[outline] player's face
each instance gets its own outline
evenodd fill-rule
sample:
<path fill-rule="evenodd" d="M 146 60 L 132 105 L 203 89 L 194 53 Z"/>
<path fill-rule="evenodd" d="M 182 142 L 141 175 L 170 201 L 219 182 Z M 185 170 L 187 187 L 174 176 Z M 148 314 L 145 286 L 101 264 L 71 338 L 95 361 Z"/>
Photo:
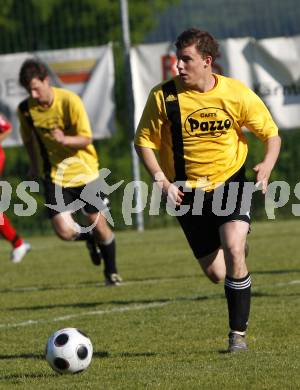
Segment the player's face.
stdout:
<path fill-rule="evenodd" d="M 34 99 L 41 105 L 50 105 L 52 101 L 52 90 L 50 86 L 48 77 L 47 77 L 43 80 L 41 80 L 37 78 L 33 78 L 30 83 L 28 88 L 28 92 L 31 96 Z"/>
<path fill-rule="evenodd" d="M 211 56 L 202 56 L 197 50 L 194 44 L 177 51 L 177 67 L 181 81 L 185 87 L 192 88 L 196 87 L 206 76 L 208 72 L 211 73 Z"/>

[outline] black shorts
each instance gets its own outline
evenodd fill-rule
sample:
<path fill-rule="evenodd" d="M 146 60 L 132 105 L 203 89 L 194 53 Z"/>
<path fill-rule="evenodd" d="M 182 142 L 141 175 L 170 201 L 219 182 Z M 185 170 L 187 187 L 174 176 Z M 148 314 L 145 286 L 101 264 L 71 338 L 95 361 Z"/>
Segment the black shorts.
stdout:
<path fill-rule="evenodd" d="M 222 186 L 213 191 L 205 193 L 201 215 L 197 215 L 193 209 L 195 191 L 189 192 L 185 194 L 184 203 L 191 205 L 189 211 L 185 214 L 181 216 L 176 216 L 184 232 L 190 246 L 194 254 L 197 259 L 208 255 L 218 249 L 221 245 L 219 230 L 220 226 L 227 222 L 237 220 L 247 222 L 250 226 L 250 211 L 241 210 L 241 204 L 243 193 L 245 178 L 245 169 L 243 167 Z M 226 209 L 229 187 L 229 183 L 237 183 L 237 194 L 234 200 L 234 204 L 233 208 L 227 208 L 231 212 L 227 215 L 217 215 L 219 212 L 215 210 L 215 205 L 213 205 L 213 199 L 218 196 L 217 191 L 219 191 L 219 195 L 222 203 L 221 207 L 222 211 Z"/>
<path fill-rule="evenodd" d="M 104 197 L 100 190 L 100 181 L 97 179 L 85 185 L 76 187 L 63 187 L 55 184 L 49 180 L 43 180 L 45 198 L 48 217 L 53 218 L 54 216 L 63 212 L 75 212 L 82 209 L 87 214 L 93 214 L 106 209 L 107 207 L 107 203 L 104 199 Z"/>

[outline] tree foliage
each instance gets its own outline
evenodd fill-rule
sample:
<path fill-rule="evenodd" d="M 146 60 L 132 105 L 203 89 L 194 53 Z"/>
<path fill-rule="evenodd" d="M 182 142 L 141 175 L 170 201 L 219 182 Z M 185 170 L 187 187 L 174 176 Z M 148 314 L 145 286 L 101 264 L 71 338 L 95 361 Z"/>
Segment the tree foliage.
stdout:
<path fill-rule="evenodd" d="M 109 42 L 122 42 L 120 14 L 120 0 L 114 0 L 9 0 L 2 0 L 0 10 L 0 33 L 2 38 L 0 44 L 0 53 L 7 53 L 23 51 L 30 51 L 48 49 L 56 49 L 70 47 L 81 47 L 105 44 Z M 142 42 L 145 36 L 156 24 L 159 13 L 171 5 L 177 3 L 179 0 L 171 0 L 167 2 L 163 0 L 128 0 L 129 13 L 131 30 L 131 38 L 133 44 Z"/>

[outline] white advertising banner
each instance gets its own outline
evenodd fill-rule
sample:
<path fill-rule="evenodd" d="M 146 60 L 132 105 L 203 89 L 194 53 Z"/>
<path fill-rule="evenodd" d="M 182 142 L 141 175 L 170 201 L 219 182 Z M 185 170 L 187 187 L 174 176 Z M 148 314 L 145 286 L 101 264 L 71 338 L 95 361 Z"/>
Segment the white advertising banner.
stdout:
<path fill-rule="evenodd" d="M 240 80 L 256 92 L 269 108 L 276 123 L 281 130 L 290 129 L 300 127 L 300 36 L 285 38 L 274 38 L 259 40 L 251 38 L 229 39 L 220 41 L 220 56 L 217 61 L 214 71 Z M 137 126 L 139 120 L 149 92 L 153 86 L 176 74 L 176 64 L 175 47 L 168 42 L 158 44 L 140 45 L 131 49 L 131 59 L 133 90 L 135 106 L 135 125 Z"/>
<path fill-rule="evenodd" d="M 16 114 L 17 106 L 27 95 L 23 88 L 18 85 L 18 74 L 21 66 L 24 60 L 30 57 L 36 57 L 40 59 L 48 65 L 51 75 L 53 85 L 71 90 L 80 95 L 83 101 L 90 119 L 93 131 L 94 138 L 98 139 L 110 137 L 115 130 L 115 121 L 114 76 L 114 68 L 112 48 L 110 44 L 103 46 L 86 48 L 66 49 L 50 51 L 43 51 L 31 53 L 21 53 L 5 55 L 0 55 L 0 112 L 6 115 L 13 124 L 13 132 L 4 143 L 5 146 L 19 145 L 22 143 L 19 132 L 19 124 Z"/>

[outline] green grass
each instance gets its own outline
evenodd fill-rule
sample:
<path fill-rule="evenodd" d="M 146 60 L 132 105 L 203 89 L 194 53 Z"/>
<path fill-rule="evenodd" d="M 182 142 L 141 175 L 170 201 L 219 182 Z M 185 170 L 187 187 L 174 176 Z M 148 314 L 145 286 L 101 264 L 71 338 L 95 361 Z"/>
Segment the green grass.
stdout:
<path fill-rule="evenodd" d="M 211 389 L 298 389 L 300 382 L 300 334 L 299 329 L 300 307 L 300 225 L 297 219 L 285 222 L 254 223 L 249 237 L 250 249 L 248 264 L 252 273 L 253 297 L 248 336 L 249 349 L 248 353 L 231 355 L 224 353 L 227 346 L 227 312 L 222 285 L 213 285 L 202 274 L 179 229 L 171 228 L 138 233 L 133 231 L 117 233 L 119 270 L 125 280 L 124 285 L 117 288 L 105 288 L 103 284 L 102 269 L 92 266 L 83 243 L 65 243 L 54 237 L 31 238 L 33 250 L 22 263 L 15 265 L 8 262 L 10 246 L 2 240 L 0 248 L 1 268 L 1 314 L 0 389 Z M 51 333 L 63 327 L 77 327 L 90 335 L 94 348 L 94 356 L 88 371 L 72 376 L 59 375 L 51 370 L 44 358 L 45 344 Z"/>

